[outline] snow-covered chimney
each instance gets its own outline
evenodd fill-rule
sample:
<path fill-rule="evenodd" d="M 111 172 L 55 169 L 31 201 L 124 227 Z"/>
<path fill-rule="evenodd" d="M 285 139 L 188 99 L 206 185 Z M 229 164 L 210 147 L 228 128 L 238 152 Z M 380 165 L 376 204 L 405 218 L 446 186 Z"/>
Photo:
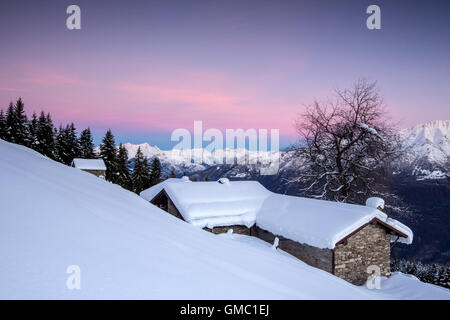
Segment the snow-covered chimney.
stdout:
<path fill-rule="evenodd" d="M 384 199 L 377 197 L 371 197 L 366 200 L 366 206 L 374 208 L 380 210 L 380 211 L 384 209 L 385 203 Z"/>

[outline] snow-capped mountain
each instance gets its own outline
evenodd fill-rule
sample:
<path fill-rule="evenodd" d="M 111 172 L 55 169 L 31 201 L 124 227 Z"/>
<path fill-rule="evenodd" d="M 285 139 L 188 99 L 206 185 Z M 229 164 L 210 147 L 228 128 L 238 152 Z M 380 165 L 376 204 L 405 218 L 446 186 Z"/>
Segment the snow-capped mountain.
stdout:
<path fill-rule="evenodd" d="M 191 173 L 201 171 L 220 164 L 226 163 L 227 157 L 234 159 L 234 163 L 252 163 L 262 155 L 265 156 L 273 156 L 273 154 L 269 152 L 259 153 L 255 151 L 250 151 L 246 149 L 225 149 L 222 154 L 216 153 L 203 148 L 199 149 L 185 150 L 182 151 L 177 149 L 167 150 L 161 150 L 156 146 L 152 146 L 147 143 L 137 144 L 126 143 L 122 145 L 127 149 L 130 161 L 133 159 L 139 147 L 142 151 L 143 155 L 150 159 L 156 157 L 160 160 L 163 172 L 167 177 L 172 171 L 178 176 L 184 173 L 190 174 Z"/>
<path fill-rule="evenodd" d="M 184 174 L 184 172 L 189 173 L 203 170 L 209 167 L 206 163 L 200 162 L 193 162 L 190 157 L 187 156 L 173 150 L 161 150 L 156 146 L 152 146 L 147 143 L 137 144 L 126 143 L 122 146 L 124 146 L 128 153 L 130 161 L 134 158 L 137 151 L 139 147 L 146 158 L 152 159 L 156 156 L 160 160 L 163 172 L 167 176 L 171 174 L 169 173 L 173 170 L 176 175 Z"/>
<path fill-rule="evenodd" d="M 406 129 L 400 131 L 400 135 L 404 143 L 405 149 L 404 155 L 400 164 L 400 169 L 405 173 L 414 177 L 418 180 L 435 179 L 441 179 L 450 176 L 450 120 L 437 120 L 424 124 L 422 124 Z"/>
<path fill-rule="evenodd" d="M 401 130 L 399 134 L 403 141 L 404 153 L 398 166 L 398 171 L 417 180 L 441 179 L 450 176 L 450 120 L 438 120 Z M 128 152 L 130 161 L 134 156 L 139 146 L 144 155 L 150 159 L 158 157 L 161 162 L 163 173 L 168 176 L 172 170 L 177 175 L 197 173 L 202 171 L 211 178 L 215 179 L 219 175 L 235 178 L 253 178 L 259 174 L 259 166 L 251 165 L 248 160 L 259 156 L 256 151 L 249 151 L 245 149 L 225 150 L 225 154 L 231 154 L 236 160 L 236 164 L 226 164 L 223 158 L 205 149 L 194 149 L 181 152 L 177 150 L 162 150 L 147 143 L 137 144 L 125 143 L 124 145 Z M 292 152 L 280 152 L 280 174 L 289 173 L 293 170 L 299 170 L 299 163 L 293 156 Z M 197 156 L 200 160 L 194 161 L 192 155 Z"/>

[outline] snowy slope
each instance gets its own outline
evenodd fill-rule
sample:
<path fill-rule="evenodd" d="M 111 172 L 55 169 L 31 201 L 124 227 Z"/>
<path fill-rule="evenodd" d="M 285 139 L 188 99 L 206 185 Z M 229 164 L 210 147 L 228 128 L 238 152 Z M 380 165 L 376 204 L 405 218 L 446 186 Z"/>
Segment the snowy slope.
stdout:
<path fill-rule="evenodd" d="M 408 170 L 410 174 L 414 176 L 419 180 L 444 178 L 450 174 L 450 120 L 438 120 L 422 124 L 400 131 L 400 135 L 406 148 L 401 167 L 404 170 Z"/>
<path fill-rule="evenodd" d="M 175 298 L 179 299 L 216 298 L 252 299 L 307 298 L 373 298 L 390 299 L 410 297 L 450 299 L 449 291 L 413 281 L 410 288 L 408 282 L 400 289 L 387 287 L 375 293 L 363 287 L 356 287 L 323 271 L 308 266 L 301 262 L 269 249 L 253 247 L 200 230 L 163 212 L 136 195 L 87 173 L 52 161 L 29 149 L 0 140 L 0 298 L 58 298 L 62 299 L 99 298 Z M 66 270 L 69 265 L 78 265 L 81 269 L 81 290 L 67 290 L 66 285 L 67 276 Z"/>

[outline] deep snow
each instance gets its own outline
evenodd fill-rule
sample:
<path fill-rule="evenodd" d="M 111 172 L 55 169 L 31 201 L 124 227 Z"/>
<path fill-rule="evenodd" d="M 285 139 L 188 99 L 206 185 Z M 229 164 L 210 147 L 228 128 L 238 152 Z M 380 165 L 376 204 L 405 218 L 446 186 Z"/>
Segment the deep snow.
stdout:
<path fill-rule="evenodd" d="M 449 290 L 421 283 L 403 275 L 397 275 L 385 281 L 381 290 L 369 290 L 364 287 L 357 287 L 331 275 L 271 249 L 259 248 L 203 231 L 169 215 L 136 195 L 90 174 L 52 161 L 29 149 L 0 140 L 0 298 L 49 299 L 131 298 L 164 299 L 363 299 L 433 298 L 450 299 Z M 67 268 L 70 264 L 81 267 L 81 290 L 70 290 L 66 288 Z"/>

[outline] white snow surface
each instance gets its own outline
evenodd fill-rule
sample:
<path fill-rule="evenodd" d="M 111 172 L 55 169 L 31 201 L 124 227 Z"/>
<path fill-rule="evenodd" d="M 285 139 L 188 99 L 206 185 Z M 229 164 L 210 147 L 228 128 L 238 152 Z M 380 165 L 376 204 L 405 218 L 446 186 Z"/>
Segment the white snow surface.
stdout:
<path fill-rule="evenodd" d="M 312 267 L 269 248 L 251 246 L 206 232 L 171 216 L 134 194 L 90 174 L 53 161 L 29 149 L 0 140 L 0 299 L 291 299 L 450 299 L 449 291 L 404 277 L 398 282 L 396 277 L 386 280 L 386 289 L 369 291 L 364 287 L 358 287 L 323 271 Z M 66 271 L 70 265 L 79 265 L 81 272 L 81 290 L 70 290 L 65 286 L 69 276 Z"/>
<path fill-rule="evenodd" d="M 424 283 L 419 280 L 414 276 L 396 272 L 392 273 L 390 278 L 381 277 L 381 284 L 379 289 L 369 289 L 364 285 L 358 288 L 379 299 L 412 299 L 416 300 L 437 299 L 449 299 L 450 290 L 430 284 Z M 299 260 L 297 258 L 278 248 L 274 250 L 272 245 L 258 238 L 254 237 L 237 234 L 219 234 L 218 236 L 228 240 L 238 242 L 243 245 L 262 252 L 271 254 L 291 262 Z M 309 267 L 306 263 L 302 262 L 301 263 L 303 267 L 307 268 Z M 323 270 L 314 269 L 320 272 Z"/>
<path fill-rule="evenodd" d="M 75 168 L 87 170 L 106 170 L 106 167 L 104 162 L 103 159 L 88 159 L 77 158 L 73 159 L 73 164 Z"/>
<path fill-rule="evenodd" d="M 275 234 L 298 242 L 321 248 L 334 248 L 337 242 L 358 228 L 376 218 L 388 224 L 407 235 L 407 238 L 399 238 L 399 242 L 411 244 L 413 239 L 413 233 L 409 228 L 396 220 L 389 218 L 375 207 L 348 204 L 283 195 L 270 192 L 257 181 L 230 181 L 226 183 L 212 182 L 194 182 L 187 184 L 181 179 L 173 179 L 167 180 L 144 191 L 139 195 L 149 201 L 164 188 L 184 219 L 195 226 L 212 228 L 221 226 L 242 225 L 249 227 L 255 224 L 262 228 Z M 379 198 L 368 199 L 369 204 L 380 205 L 383 200 Z M 394 241 L 398 238 L 393 236 L 390 240 Z"/>
<path fill-rule="evenodd" d="M 377 197 L 371 197 L 366 200 L 366 206 L 377 209 L 379 208 L 384 209 L 385 203 L 384 199 Z"/>

